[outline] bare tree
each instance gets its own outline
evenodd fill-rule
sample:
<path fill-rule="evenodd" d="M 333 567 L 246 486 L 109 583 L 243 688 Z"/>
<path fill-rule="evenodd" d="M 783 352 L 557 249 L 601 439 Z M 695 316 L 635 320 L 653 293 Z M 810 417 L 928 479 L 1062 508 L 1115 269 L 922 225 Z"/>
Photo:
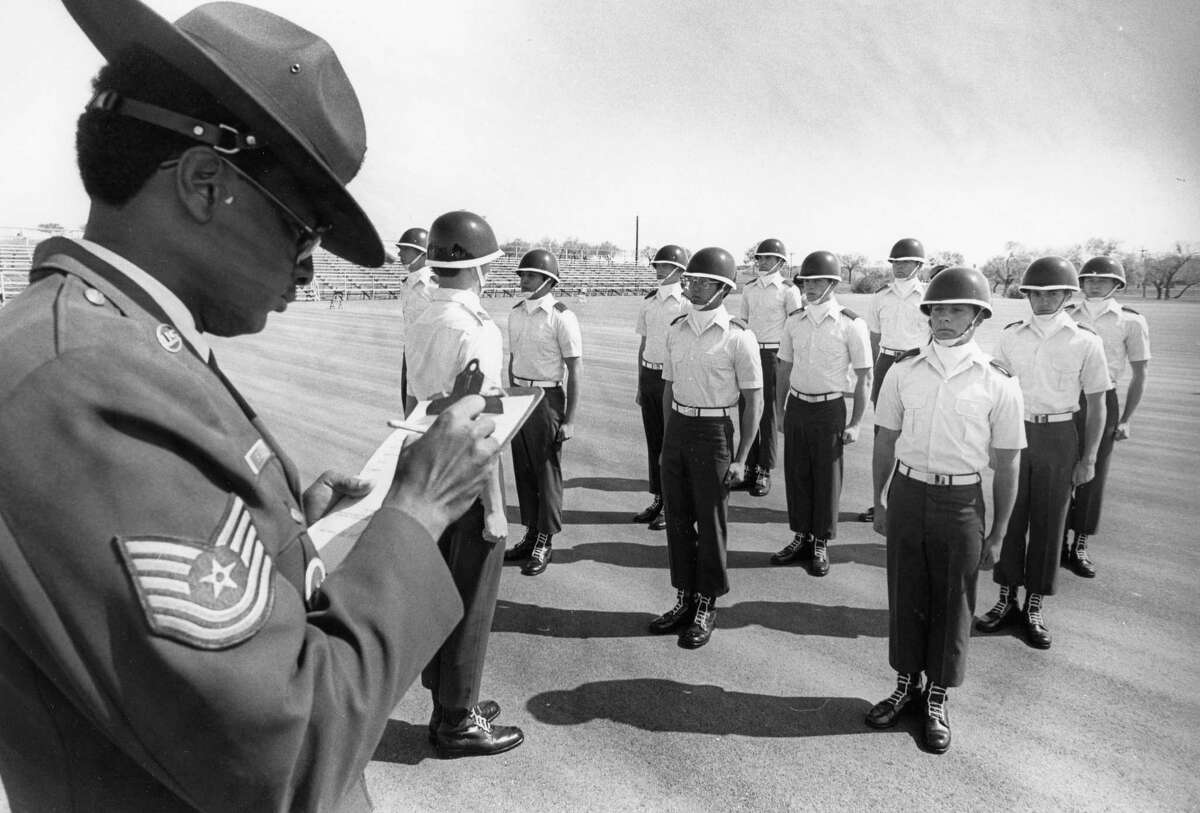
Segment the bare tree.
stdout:
<path fill-rule="evenodd" d="M 1200 254 L 1195 246 L 1180 242 L 1176 244 L 1176 251 L 1147 256 L 1144 265 L 1144 283 L 1154 287 L 1157 299 L 1179 298 L 1189 289 L 1200 282 Z M 1173 298 L 1172 290 L 1182 285 Z"/>
<path fill-rule="evenodd" d="M 839 261 L 849 283 L 853 284 L 855 272 L 861 270 L 866 266 L 867 260 L 866 256 L 860 253 L 845 253 L 837 255 Z"/>

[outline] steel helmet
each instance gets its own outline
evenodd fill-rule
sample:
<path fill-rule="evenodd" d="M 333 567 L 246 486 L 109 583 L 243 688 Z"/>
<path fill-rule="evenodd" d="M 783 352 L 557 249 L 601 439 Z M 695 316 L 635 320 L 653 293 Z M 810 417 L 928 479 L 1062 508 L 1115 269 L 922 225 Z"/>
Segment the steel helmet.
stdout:
<path fill-rule="evenodd" d="M 1125 271 L 1121 263 L 1115 259 L 1107 256 L 1090 258 L 1081 268 L 1078 275 L 1080 282 L 1084 277 L 1110 279 L 1118 283 L 1117 289 L 1122 289 L 1126 287 Z"/>
<path fill-rule="evenodd" d="M 930 269 L 929 276 L 930 281 L 937 275 L 943 271 L 951 267 L 950 265 L 946 264 L 936 264 Z"/>
<path fill-rule="evenodd" d="M 402 235 L 396 244 L 397 248 L 410 248 L 425 253 L 427 249 L 428 241 L 428 230 L 418 227 L 413 227 L 406 230 Z"/>
<path fill-rule="evenodd" d="M 718 247 L 707 247 L 696 252 L 690 259 L 684 272 L 684 276 L 697 277 L 715 280 L 723 283 L 730 288 L 734 287 L 736 279 L 737 267 L 736 261 L 728 251 Z"/>
<path fill-rule="evenodd" d="M 430 268 L 469 268 L 481 266 L 503 256 L 491 227 L 480 215 L 464 210 L 445 213 L 436 219 L 429 230 L 427 264 Z"/>
<path fill-rule="evenodd" d="M 900 261 L 914 261 L 920 263 L 924 263 L 926 259 L 925 249 L 920 241 L 914 238 L 904 238 L 897 241 L 893 246 L 889 254 L 888 262 L 892 263 Z"/>
<path fill-rule="evenodd" d="M 551 279 L 557 284 L 560 280 L 560 275 L 558 262 L 555 256 L 547 250 L 538 248 L 530 250 L 523 255 L 516 270 L 518 274 L 527 271 L 539 273 Z"/>
<path fill-rule="evenodd" d="M 1022 277 L 1019 290 L 1024 293 L 1030 291 L 1079 291 L 1078 276 L 1072 263 L 1063 258 L 1052 255 L 1034 260 L 1027 268 Z"/>
<path fill-rule="evenodd" d="M 755 259 L 762 256 L 770 256 L 777 257 L 787 262 L 788 260 L 788 254 L 785 245 L 781 240 L 774 238 L 768 238 L 761 241 L 757 246 L 754 255 Z"/>
<path fill-rule="evenodd" d="M 990 286 L 984 274 L 976 269 L 963 266 L 944 267 L 927 285 L 920 308 L 924 314 L 929 315 L 933 304 L 964 304 L 977 306 L 982 310 L 985 319 L 992 315 L 991 305 Z"/>
<path fill-rule="evenodd" d="M 827 279 L 841 282 L 842 278 L 840 262 L 834 253 L 826 251 L 815 251 L 805 257 L 798 271 L 793 277 L 793 282 L 797 285 L 808 279 Z"/>
<path fill-rule="evenodd" d="M 650 264 L 653 265 L 661 263 L 675 266 L 680 269 L 686 269 L 689 259 L 687 250 L 677 245 L 669 244 L 659 248 Z"/>

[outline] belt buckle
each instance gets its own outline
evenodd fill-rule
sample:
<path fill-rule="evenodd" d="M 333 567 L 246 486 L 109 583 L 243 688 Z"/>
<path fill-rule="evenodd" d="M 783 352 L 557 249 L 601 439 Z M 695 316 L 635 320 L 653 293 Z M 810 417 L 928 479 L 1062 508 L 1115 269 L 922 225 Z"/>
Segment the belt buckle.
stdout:
<path fill-rule="evenodd" d="M 1033 416 L 1032 422 L 1036 424 L 1044 424 L 1049 422 L 1049 416 L 1045 414 L 1038 414 Z"/>
<path fill-rule="evenodd" d="M 943 486 L 952 485 L 953 475 L 946 475 L 935 473 L 932 476 L 934 485 Z"/>

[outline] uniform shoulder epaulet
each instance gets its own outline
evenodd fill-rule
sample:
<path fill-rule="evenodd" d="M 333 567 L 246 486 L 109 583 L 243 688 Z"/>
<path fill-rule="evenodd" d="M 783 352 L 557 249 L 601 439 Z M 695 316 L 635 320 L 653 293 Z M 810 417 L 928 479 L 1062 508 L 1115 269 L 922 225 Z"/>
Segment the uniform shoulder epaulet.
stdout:
<path fill-rule="evenodd" d="M 512 309 L 516 310 L 522 306 L 525 300 L 521 299 L 519 299 L 512 307 Z"/>
<path fill-rule="evenodd" d="M 643 298 L 647 300 L 653 299 L 656 295 L 657 291 L 650 291 L 650 292 L 646 294 Z"/>
<path fill-rule="evenodd" d="M 567 311 L 568 309 L 566 305 L 560 301 L 555 303 L 554 308 L 556 311 L 563 312 Z"/>
<path fill-rule="evenodd" d="M 1097 335 L 1095 330 L 1087 324 L 1080 322 L 1076 322 L 1076 327 L 1087 332 Z"/>
<path fill-rule="evenodd" d="M 1005 325 L 1003 329 L 1006 330 L 1013 327 L 1021 325 L 1024 323 L 1024 320 L 1016 320 Z"/>
<path fill-rule="evenodd" d="M 1121 310 L 1137 315 L 1141 315 L 1140 312 L 1126 305 L 1120 305 Z"/>
<path fill-rule="evenodd" d="M 805 309 L 804 307 L 800 307 L 791 311 L 786 315 L 789 317 L 798 314 L 803 313 Z"/>
<path fill-rule="evenodd" d="M 910 348 L 894 358 L 893 364 L 901 363 L 910 359 L 914 358 L 920 354 L 920 348 Z"/>
<path fill-rule="evenodd" d="M 672 326 L 687 318 L 688 314 L 684 313 L 686 314 L 681 314 L 672 320 L 670 324 Z"/>
<path fill-rule="evenodd" d="M 994 368 L 1007 377 L 1012 378 L 1012 372 L 999 362 L 994 359 L 990 359 L 989 362 L 990 366 Z"/>
<path fill-rule="evenodd" d="M 845 315 L 848 319 L 853 320 L 861 318 L 858 314 L 851 310 L 847 308 L 843 307 L 841 313 Z"/>
<path fill-rule="evenodd" d="M 730 324 L 733 325 L 742 330 L 747 330 L 748 328 L 747 324 L 740 319 L 735 317 L 730 317 Z"/>
<path fill-rule="evenodd" d="M 1079 307 L 1079 303 L 1069 303 L 1065 308 L 1066 311 L 1071 312 L 1076 311 Z"/>

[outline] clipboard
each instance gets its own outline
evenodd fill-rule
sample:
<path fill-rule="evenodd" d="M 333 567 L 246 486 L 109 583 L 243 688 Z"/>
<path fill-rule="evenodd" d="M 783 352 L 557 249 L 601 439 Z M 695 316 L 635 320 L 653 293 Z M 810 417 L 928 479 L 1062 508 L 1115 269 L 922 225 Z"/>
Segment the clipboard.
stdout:
<path fill-rule="evenodd" d="M 324 517 L 309 526 L 308 535 L 330 570 L 347 554 L 375 512 L 380 508 L 391 486 L 398 459 L 405 444 L 425 433 L 439 415 L 429 413 L 430 405 L 445 399 L 448 394 L 417 402 L 406 418 L 387 422 L 394 429 L 374 451 L 357 476 L 373 482 L 371 490 L 364 497 L 353 499 L 342 497 Z M 499 396 L 488 396 L 499 411 L 480 413 L 496 423 L 493 436 L 502 447 L 507 446 L 544 397 L 541 388 L 514 388 L 503 389 Z"/>

